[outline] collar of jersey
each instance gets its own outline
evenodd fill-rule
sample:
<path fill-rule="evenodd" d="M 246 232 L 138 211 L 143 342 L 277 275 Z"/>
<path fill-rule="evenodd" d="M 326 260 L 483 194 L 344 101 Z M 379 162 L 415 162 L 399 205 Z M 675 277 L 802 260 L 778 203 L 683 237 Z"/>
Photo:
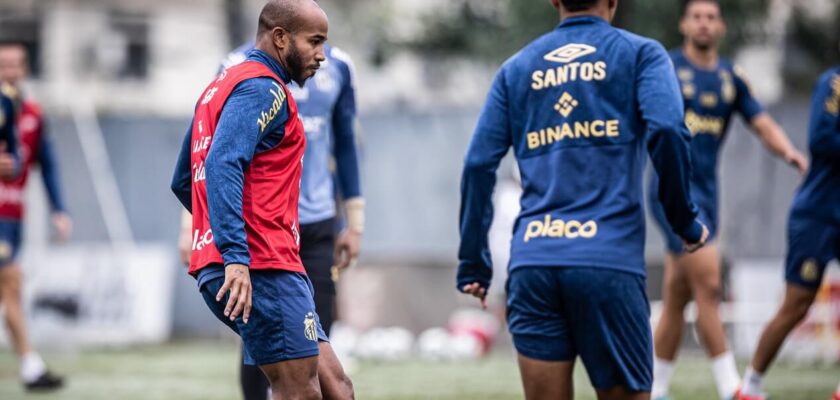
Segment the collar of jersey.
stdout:
<path fill-rule="evenodd" d="M 602 18 L 597 16 L 587 15 L 579 16 L 570 17 L 565 19 L 560 23 L 558 27 L 563 27 L 575 25 L 590 24 L 607 24 L 607 21 Z"/>
<path fill-rule="evenodd" d="M 256 61 L 262 63 L 267 66 L 285 83 L 289 83 L 291 80 L 289 73 L 285 70 L 279 62 L 260 49 L 253 49 L 247 53 L 247 61 Z"/>

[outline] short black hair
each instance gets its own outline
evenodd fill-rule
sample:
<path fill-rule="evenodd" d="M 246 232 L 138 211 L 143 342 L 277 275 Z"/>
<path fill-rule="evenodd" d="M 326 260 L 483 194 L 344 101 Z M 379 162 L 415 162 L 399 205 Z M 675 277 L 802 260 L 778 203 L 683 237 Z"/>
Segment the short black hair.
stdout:
<path fill-rule="evenodd" d="M 300 6 L 307 0 L 271 0 L 266 3 L 259 16 L 258 25 L 258 36 L 277 27 L 281 27 L 290 32 L 294 32 L 300 27 Z"/>
<path fill-rule="evenodd" d="M 683 17 L 686 14 L 690 5 L 697 2 L 705 2 L 712 3 L 718 6 L 718 8 L 721 8 L 720 2 L 717 0 L 684 0 L 683 2 L 682 13 Z"/>
<path fill-rule="evenodd" d="M 585 11 L 595 6 L 601 0 L 562 0 L 561 2 L 564 8 L 570 12 Z"/>

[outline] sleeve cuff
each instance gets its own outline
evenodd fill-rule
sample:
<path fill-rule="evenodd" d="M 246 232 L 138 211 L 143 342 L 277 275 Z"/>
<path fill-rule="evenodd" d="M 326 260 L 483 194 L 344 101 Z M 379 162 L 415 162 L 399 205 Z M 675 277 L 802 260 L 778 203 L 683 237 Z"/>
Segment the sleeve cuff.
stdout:
<path fill-rule="evenodd" d="M 485 266 L 480 266 L 464 261 L 462 261 L 459 265 L 456 278 L 458 291 L 463 292 L 463 287 L 469 284 L 475 283 L 477 282 L 482 288 L 489 289 L 492 277 L 492 268 Z"/>
<path fill-rule="evenodd" d="M 702 237 L 703 231 L 703 224 L 696 219 L 694 219 L 691 224 L 687 227 L 676 233 L 688 243 L 693 244 L 699 242 Z"/>
<path fill-rule="evenodd" d="M 231 264 L 241 264 L 246 266 L 250 266 L 250 255 L 246 252 L 241 252 L 229 251 L 222 254 L 225 267 Z"/>

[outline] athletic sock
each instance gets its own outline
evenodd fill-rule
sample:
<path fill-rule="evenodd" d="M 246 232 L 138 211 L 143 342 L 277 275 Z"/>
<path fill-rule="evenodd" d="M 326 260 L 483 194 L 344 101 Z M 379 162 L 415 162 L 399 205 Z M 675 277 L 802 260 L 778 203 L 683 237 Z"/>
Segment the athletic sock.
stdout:
<path fill-rule="evenodd" d="M 34 352 L 29 352 L 22 357 L 20 365 L 20 373 L 21 379 L 25 382 L 32 382 L 36 380 L 46 372 L 46 365 L 38 353 Z"/>
<path fill-rule="evenodd" d="M 756 372 L 751 366 L 747 368 L 744 378 L 744 383 L 742 388 L 742 392 L 744 395 L 755 396 L 759 396 L 763 395 L 763 382 L 764 374 Z"/>
<path fill-rule="evenodd" d="M 730 399 L 736 391 L 740 383 L 740 378 L 737 369 L 734 356 L 729 350 L 712 359 L 712 368 L 715 381 L 717 385 L 718 392 L 720 399 Z"/>
<path fill-rule="evenodd" d="M 651 397 L 654 399 L 658 397 L 665 396 L 668 394 L 668 390 L 670 385 L 670 381 L 673 375 L 674 369 L 674 362 L 656 357 L 654 358 L 653 377 L 653 383 Z"/>

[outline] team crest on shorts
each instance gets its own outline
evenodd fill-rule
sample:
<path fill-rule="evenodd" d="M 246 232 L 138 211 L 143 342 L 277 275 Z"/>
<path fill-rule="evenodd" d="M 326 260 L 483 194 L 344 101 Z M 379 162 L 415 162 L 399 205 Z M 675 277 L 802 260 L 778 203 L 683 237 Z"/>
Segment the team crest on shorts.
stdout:
<path fill-rule="evenodd" d="M 318 337 L 317 330 L 317 323 L 315 317 L 315 315 L 312 311 L 306 314 L 304 321 L 304 333 L 307 340 L 313 341 L 317 341 Z"/>
<path fill-rule="evenodd" d="M 800 275 L 803 280 L 809 282 L 815 281 L 818 277 L 818 268 L 816 260 L 812 258 L 809 258 L 804 261 L 800 268 Z"/>

